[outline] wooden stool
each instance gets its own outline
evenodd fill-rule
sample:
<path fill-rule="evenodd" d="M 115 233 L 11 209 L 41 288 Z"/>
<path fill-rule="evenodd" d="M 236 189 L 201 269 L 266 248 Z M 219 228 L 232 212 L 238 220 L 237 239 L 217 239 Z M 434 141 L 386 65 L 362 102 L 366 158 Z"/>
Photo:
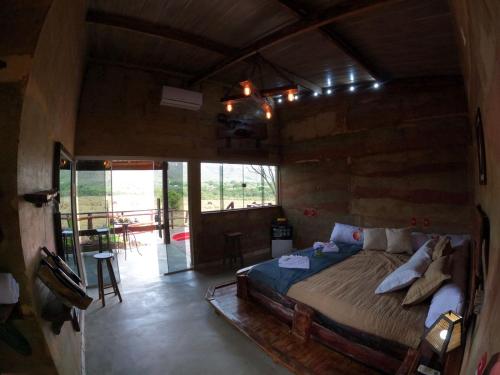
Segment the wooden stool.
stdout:
<path fill-rule="evenodd" d="M 113 293 L 118 296 L 120 303 L 122 302 L 122 298 L 118 287 L 111 261 L 114 257 L 114 254 L 107 252 L 99 253 L 93 256 L 97 261 L 97 272 L 99 295 L 99 299 L 102 299 L 102 306 L 105 307 L 105 295 Z M 105 261 L 107 266 L 108 271 L 111 283 L 110 285 L 104 285 L 102 265 L 103 261 Z M 104 293 L 106 288 L 113 288 L 113 292 Z"/>
<path fill-rule="evenodd" d="M 243 257 L 241 247 L 241 242 L 242 232 L 230 232 L 224 234 L 225 240 L 223 262 L 224 266 L 226 262 L 226 258 L 230 257 L 229 258 L 230 264 L 232 267 L 233 259 L 236 264 L 236 258 L 239 257 L 241 262 L 242 268 L 244 264 Z"/>

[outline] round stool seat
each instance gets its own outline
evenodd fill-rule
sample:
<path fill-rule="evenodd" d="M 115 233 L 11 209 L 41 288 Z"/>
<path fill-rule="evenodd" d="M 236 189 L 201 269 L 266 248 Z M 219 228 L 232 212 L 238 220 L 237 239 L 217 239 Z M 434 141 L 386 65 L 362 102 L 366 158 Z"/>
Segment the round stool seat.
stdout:
<path fill-rule="evenodd" d="M 102 252 L 104 253 L 99 253 L 92 256 L 96 259 L 100 259 L 104 260 L 106 259 L 110 259 L 114 258 L 114 254 L 109 252 Z"/>

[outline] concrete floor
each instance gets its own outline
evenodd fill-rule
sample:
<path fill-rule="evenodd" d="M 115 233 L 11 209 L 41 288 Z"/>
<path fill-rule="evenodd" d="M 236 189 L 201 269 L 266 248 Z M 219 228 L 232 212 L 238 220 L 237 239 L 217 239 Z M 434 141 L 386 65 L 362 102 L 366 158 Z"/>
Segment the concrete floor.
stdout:
<path fill-rule="evenodd" d="M 235 271 L 210 271 L 200 272 L 190 271 L 166 276 L 134 277 L 123 277 L 120 286 L 124 303 L 119 303 L 116 297 L 108 296 L 106 308 L 101 308 L 100 304 L 94 303 L 88 310 L 85 323 L 86 339 L 86 367 L 88 375 L 129 374 L 148 375 L 163 374 L 290 374 L 287 370 L 274 362 L 255 344 L 214 312 L 204 298 L 204 294 L 209 286 L 232 279 Z"/>

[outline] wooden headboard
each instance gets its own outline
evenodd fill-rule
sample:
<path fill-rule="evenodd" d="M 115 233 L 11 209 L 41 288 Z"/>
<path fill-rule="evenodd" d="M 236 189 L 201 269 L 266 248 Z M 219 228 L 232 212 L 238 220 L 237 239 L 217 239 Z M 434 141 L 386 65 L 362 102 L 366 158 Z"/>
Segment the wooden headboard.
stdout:
<path fill-rule="evenodd" d="M 466 323 L 469 321 L 473 314 L 476 296 L 478 290 L 484 287 L 485 275 L 489 254 L 489 219 L 482 209 L 480 205 L 475 208 L 472 234 L 472 238 L 470 246 L 470 258 L 469 279 L 468 304 L 464 319 Z"/>

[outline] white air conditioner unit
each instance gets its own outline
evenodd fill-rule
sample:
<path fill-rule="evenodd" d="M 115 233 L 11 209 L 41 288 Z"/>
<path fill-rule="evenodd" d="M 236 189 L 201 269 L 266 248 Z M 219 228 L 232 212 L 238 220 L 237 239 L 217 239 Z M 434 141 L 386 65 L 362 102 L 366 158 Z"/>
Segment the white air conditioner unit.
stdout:
<path fill-rule="evenodd" d="M 169 86 L 163 86 L 162 91 L 162 95 L 160 104 L 162 105 L 191 110 L 199 110 L 203 102 L 203 97 L 202 93 L 173 87 Z"/>

